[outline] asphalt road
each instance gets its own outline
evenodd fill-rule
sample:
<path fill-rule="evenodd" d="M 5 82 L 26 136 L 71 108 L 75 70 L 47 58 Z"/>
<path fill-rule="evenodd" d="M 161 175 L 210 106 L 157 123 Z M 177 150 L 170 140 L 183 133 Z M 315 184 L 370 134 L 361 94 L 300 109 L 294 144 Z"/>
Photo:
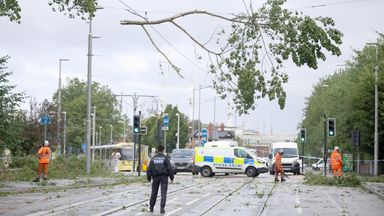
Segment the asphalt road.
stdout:
<path fill-rule="evenodd" d="M 229 215 L 349 215 L 383 215 L 384 209 L 384 201 L 374 194 L 368 192 L 362 188 L 344 188 L 317 186 L 308 186 L 303 184 L 303 176 L 290 175 L 286 182 L 273 183 L 273 177 L 268 174 L 262 174 L 256 178 L 249 178 L 244 175 L 217 176 L 210 178 L 205 178 L 200 176 L 194 176 L 188 173 L 178 173 L 173 184 L 170 184 L 165 215 L 218 215 L 222 216 Z M 52 191 L 48 190 L 44 192 L 24 193 L 0 197 L 0 215 L 109 215 L 159 215 L 159 199 L 153 213 L 148 212 L 148 201 L 150 193 L 150 183 L 137 183 L 128 185 L 69 188 Z"/>

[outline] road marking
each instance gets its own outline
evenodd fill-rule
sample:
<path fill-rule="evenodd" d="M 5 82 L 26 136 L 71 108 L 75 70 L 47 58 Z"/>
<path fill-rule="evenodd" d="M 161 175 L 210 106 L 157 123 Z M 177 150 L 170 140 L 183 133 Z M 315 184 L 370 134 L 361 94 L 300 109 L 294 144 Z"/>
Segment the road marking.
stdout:
<path fill-rule="evenodd" d="M 192 204 L 199 200 L 200 199 L 196 199 L 191 201 L 185 204 L 187 205 L 187 206 Z"/>
<path fill-rule="evenodd" d="M 169 203 L 170 203 L 178 199 L 176 198 L 173 199 L 166 202 Z"/>
<path fill-rule="evenodd" d="M 176 209 L 172 211 L 165 215 L 168 216 L 169 216 L 178 211 L 182 209 L 183 208 L 180 208 Z"/>
<path fill-rule="evenodd" d="M 300 202 L 299 192 L 299 188 L 297 184 L 294 184 L 296 193 L 295 194 L 295 208 L 297 209 L 298 213 L 298 214 L 302 215 L 301 200 Z"/>
<path fill-rule="evenodd" d="M 210 195 L 212 193 L 210 192 L 206 194 L 201 197 L 204 198 Z"/>
<path fill-rule="evenodd" d="M 145 213 L 142 212 L 140 212 L 134 215 L 140 215 Z"/>
<path fill-rule="evenodd" d="M 334 199 L 331 197 L 327 191 L 324 191 L 324 192 L 332 202 L 334 205 L 335 203 L 335 206 L 340 210 L 338 211 L 343 212 L 343 210 L 340 205 L 336 203 Z"/>

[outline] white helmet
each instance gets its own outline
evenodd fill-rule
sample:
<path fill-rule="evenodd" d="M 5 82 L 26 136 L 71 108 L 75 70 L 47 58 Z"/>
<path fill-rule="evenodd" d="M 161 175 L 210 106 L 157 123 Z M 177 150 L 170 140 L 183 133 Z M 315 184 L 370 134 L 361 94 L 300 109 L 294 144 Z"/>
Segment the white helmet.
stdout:
<path fill-rule="evenodd" d="M 49 143 L 46 139 L 44 142 L 44 146 L 48 146 L 49 144 Z"/>
<path fill-rule="evenodd" d="M 339 147 L 337 145 L 336 147 L 335 145 L 334 150 L 339 151 Z"/>

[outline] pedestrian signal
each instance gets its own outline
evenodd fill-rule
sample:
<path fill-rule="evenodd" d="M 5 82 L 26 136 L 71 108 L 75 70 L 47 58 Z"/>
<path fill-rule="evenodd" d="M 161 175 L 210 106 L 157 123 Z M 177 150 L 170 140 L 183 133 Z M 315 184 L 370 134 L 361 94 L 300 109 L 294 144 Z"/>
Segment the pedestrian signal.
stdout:
<path fill-rule="evenodd" d="M 300 139 L 301 143 L 305 143 L 306 141 L 306 129 L 304 128 L 303 127 L 300 131 Z"/>
<path fill-rule="evenodd" d="M 133 133 L 135 134 L 139 134 L 140 132 L 140 115 L 134 115 L 133 122 Z"/>
<path fill-rule="evenodd" d="M 329 137 L 333 137 L 336 136 L 336 119 L 334 118 L 328 118 L 328 135 Z"/>

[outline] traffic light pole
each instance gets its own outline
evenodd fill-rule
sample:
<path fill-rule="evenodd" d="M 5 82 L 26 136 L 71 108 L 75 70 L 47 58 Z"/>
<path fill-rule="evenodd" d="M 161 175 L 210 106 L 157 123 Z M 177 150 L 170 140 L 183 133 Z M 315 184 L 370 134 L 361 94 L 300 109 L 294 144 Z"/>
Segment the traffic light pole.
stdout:
<path fill-rule="evenodd" d="M 127 95 L 123 94 L 119 95 L 115 95 L 115 96 L 126 97 L 131 97 L 133 101 L 133 116 L 136 115 L 137 105 L 137 103 L 140 97 L 148 97 L 153 98 L 158 96 L 148 95 L 138 95 L 135 93 L 132 95 Z M 137 134 L 133 134 L 134 141 L 133 150 L 133 159 L 132 168 L 132 172 L 135 172 L 135 168 L 136 152 L 136 146 Z"/>
<path fill-rule="evenodd" d="M 324 116 L 324 121 L 323 119 L 324 123 L 324 153 L 323 157 L 324 165 L 324 176 L 326 176 L 327 164 L 327 119 L 325 114 Z"/>

